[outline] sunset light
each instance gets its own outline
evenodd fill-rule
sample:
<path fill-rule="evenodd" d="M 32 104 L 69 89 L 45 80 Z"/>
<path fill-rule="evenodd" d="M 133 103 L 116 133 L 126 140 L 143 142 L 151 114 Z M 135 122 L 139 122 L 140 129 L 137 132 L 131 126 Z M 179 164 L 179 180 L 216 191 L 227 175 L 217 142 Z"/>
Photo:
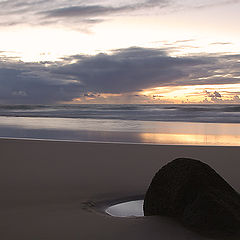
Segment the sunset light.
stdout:
<path fill-rule="evenodd" d="M 84 2 L 77 0 L 70 4 L 69 1 L 28 1 L 20 0 L 15 5 L 13 1 L 0 1 L 3 7 L 0 11 L 1 56 L 2 80 L 2 87 L 4 93 L 0 99 L 0 103 L 34 104 L 49 103 L 49 104 L 68 103 L 130 103 L 134 104 L 169 103 L 183 104 L 200 103 L 239 103 L 240 90 L 239 86 L 239 65 L 240 61 L 239 52 L 240 47 L 239 40 L 240 36 L 237 21 L 240 5 L 240 1 L 227 1 L 221 0 L 215 3 L 208 0 L 196 1 L 160 1 L 104 1 Z"/>
<path fill-rule="evenodd" d="M 240 102 L 238 95 L 240 92 L 235 90 L 240 88 L 240 84 L 226 84 L 222 85 L 202 85 L 171 87 L 173 86 L 167 87 L 161 87 L 152 89 L 148 89 L 141 92 L 142 95 L 146 96 L 156 103 L 166 102 L 178 104 L 181 103 L 193 103 L 197 104 L 202 103 L 217 103 L 222 104 L 226 103 L 239 104 Z"/>
<path fill-rule="evenodd" d="M 240 0 L 0 0 L 0 179 L 0 240 L 169 240 L 240 239 L 240 160 Z"/>

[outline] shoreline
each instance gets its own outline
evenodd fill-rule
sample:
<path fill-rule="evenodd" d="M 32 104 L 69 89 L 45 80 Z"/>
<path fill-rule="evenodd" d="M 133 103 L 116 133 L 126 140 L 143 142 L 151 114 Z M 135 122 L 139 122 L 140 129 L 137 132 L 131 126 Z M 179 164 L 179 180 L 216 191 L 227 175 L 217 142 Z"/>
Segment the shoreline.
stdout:
<path fill-rule="evenodd" d="M 158 143 L 138 142 L 132 142 L 104 141 L 88 141 L 84 140 L 58 139 L 50 139 L 38 138 L 10 137 L 0 137 L 0 141 L 3 140 L 13 140 L 32 141 L 49 142 L 53 142 L 80 143 L 107 144 L 111 144 L 130 145 L 145 145 L 150 146 L 148 145 L 159 146 L 165 146 L 172 147 L 176 146 L 189 147 L 213 147 L 220 148 L 224 147 L 233 148 L 240 148 L 240 142 L 239 145 L 200 145 L 194 144 L 196 145 L 186 144 L 171 144 L 165 143 L 167 144 Z"/>
<path fill-rule="evenodd" d="M 68 117 L 69 116 L 56 116 L 42 115 L 44 116 L 38 115 L 21 115 L 23 116 L 17 115 L 7 115 L 1 114 L 0 117 L 5 118 L 21 118 L 40 119 L 60 119 L 75 120 L 79 119 L 80 120 L 99 121 L 127 121 L 146 122 L 151 122 L 158 123 L 156 122 L 163 123 L 183 123 L 202 124 L 231 124 L 236 125 L 240 124 L 240 120 L 239 122 L 221 121 L 216 122 L 212 121 L 191 121 L 186 119 L 182 120 L 177 119 L 179 120 L 166 119 L 168 120 L 155 119 L 149 120 L 129 118 L 96 118 L 96 116 L 95 116 L 91 118 L 87 117 L 83 117 L 77 116 L 76 117 L 72 116 Z"/>

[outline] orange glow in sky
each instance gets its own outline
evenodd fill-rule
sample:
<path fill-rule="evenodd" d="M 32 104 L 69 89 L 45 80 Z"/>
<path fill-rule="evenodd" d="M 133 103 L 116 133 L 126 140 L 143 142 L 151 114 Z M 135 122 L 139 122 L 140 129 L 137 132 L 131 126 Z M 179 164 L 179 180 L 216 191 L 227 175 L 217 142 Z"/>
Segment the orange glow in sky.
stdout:
<path fill-rule="evenodd" d="M 191 86 L 163 87 L 156 88 L 143 90 L 141 93 L 142 95 L 146 96 L 156 103 L 166 102 L 168 101 L 176 104 L 187 103 L 203 103 L 203 102 L 207 103 L 207 101 L 211 102 L 212 96 L 211 96 L 215 91 L 219 93 L 222 97 L 215 97 L 220 101 L 217 103 L 240 103 L 239 99 L 235 96 L 240 93 L 236 92 L 236 90 L 240 89 L 240 84 L 224 84 L 220 85 L 195 85 Z"/>

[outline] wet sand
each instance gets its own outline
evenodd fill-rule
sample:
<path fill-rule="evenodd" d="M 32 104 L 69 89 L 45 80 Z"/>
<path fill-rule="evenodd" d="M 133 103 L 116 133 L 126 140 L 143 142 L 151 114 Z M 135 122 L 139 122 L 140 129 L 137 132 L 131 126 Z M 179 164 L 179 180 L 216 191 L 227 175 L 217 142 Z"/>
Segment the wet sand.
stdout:
<path fill-rule="evenodd" d="M 162 217 L 119 218 L 112 217 L 104 213 L 104 207 L 113 202 L 117 202 L 121 199 L 131 199 L 144 194 L 155 172 L 162 166 L 177 157 L 189 157 L 201 160 L 209 164 L 240 193 L 240 179 L 239 175 L 240 163 L 239 157 L 240 147 L 182 146 L 170 146 L 135 144 L 92 143 L 56 141 L 22 140 L 0 139 L 1 162 L 0 173 L 0 188 L 1 192 L 0 203 L 0 239 L 5 240 L 63 240 L 120 239 L 142 240 L 140 239 L 189 240 L 207 239 L 186 229 L 176 222 L 170 219 Z"/>
<path fill-rule="evenodd" d="M 6 117 L 0 116 L 0 133 L 2 138 L 16 138 L 39 139 L 52 139 L 70 141 L 85 141 L 128 143 L 139 143 L 165 145 L 187 145 L 210 146 L 240 146 L 240 124 L 232 123 L 174 122 L 148 121 L 142 121 L 111 119 L 87 119 L 69 118 L 15 117 Z"/>

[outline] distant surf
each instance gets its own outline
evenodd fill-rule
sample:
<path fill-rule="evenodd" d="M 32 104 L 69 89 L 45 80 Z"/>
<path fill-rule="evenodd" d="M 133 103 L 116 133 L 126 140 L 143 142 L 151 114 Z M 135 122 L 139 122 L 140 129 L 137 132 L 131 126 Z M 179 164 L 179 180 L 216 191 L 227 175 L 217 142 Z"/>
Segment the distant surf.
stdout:
<path fill-rule="evenodd" d="M 132 105 L 125 105 L 95 104 L 93 105 L 0 105 L 0 137 L 5 138 L 49 139 L 56 140 L 79 141 L 104 142 L 113 142 L 155 144 L 184 145 L 195 145 L 236 146 L 240 145 L 240 105 Z"/>
<path fill-rule="evenodd" d="M 69 104 L 63 105 L 0 105 L 0 116 L 25 117 L 41 117 L 64 118 L 97 119 L 106 119 L 129 120 L 151 121 L 184 122 L 223 123 L 240 123 L 240 105 L 210 105 L 212 104 L 204 105 L 179 105 L 169 104 L 165 105 L 155 104 L 148 105 L 134 104 L 79 104 L 77 105 Z"/>

